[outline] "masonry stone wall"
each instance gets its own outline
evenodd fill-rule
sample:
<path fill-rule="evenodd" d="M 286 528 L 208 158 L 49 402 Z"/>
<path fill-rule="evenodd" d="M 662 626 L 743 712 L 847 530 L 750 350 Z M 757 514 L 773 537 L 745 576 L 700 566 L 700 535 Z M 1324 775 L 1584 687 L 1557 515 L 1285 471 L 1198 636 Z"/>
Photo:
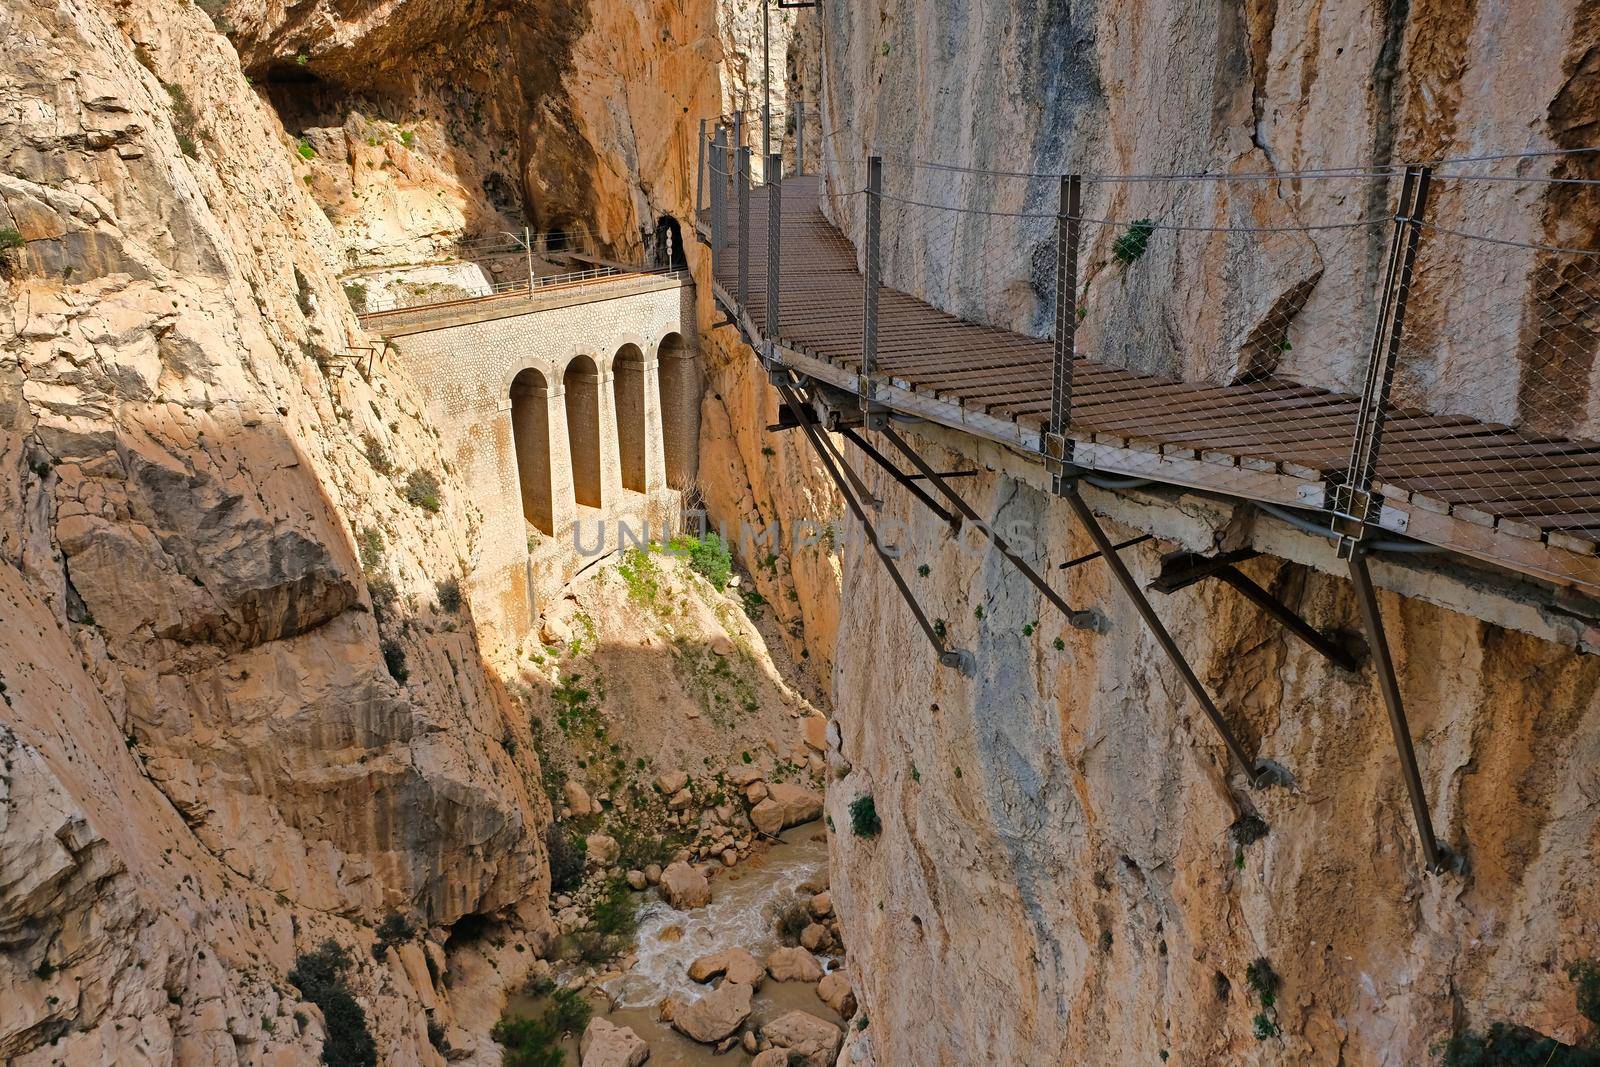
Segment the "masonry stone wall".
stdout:
<path fill-rule="evenodd" d="M 388 331 L 389 339 L 423 393 L 454 470 L 449 485 L 481 513 L 468 590 L 476 620 L 515 640 L 527 632 L 541 614 L 541 603 L 598 555 L 621 548 L 620 523 L 659 538 L 677 527 L 683 486 L 692 482 L 697 440 L 700 384 L 693 285 L 685 280 L 653 277 L 611 280 L 521 302 L 416 316 Z M 630 450 L 625 478 L 623 450 Z"/>

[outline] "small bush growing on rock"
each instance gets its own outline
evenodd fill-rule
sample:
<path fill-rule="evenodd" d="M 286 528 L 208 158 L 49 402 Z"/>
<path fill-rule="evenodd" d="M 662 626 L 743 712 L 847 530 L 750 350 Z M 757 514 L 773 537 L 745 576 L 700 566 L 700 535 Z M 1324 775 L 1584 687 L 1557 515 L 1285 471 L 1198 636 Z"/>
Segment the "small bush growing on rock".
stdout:
<path fill-rule="evenodd" d="M 381 959 L 390 948 L 413 941 L 417 933 L 417 927 L 409 918 L 397 912 L 390 912 L 381 922 L 377 928 L 374 949 L 374 956 Z"/>
<path fill-rule="evenodd" d="M 343 289 L 352 307 L 356 312 L 361 313 L 366 311 L 368 302 L 368 289 L 365 284 L 357 282 L 343 284 Z"/>
<path fill-rule="evenodd" d="M 408 478 L 404 488 L 404 498 L 410 503 L 430 512 L 438 512 L 441 506 L 440 493 L 440 484 L 436 476 L 426 470 L 418 469 L 413 471 Z"/>
<path fill-rule="evenodd" d="M 614 878 L 607 882 L 603 896 L 593 905 L 590 915 L 592 929 L 601 934 L 627 937 L 636 933 L 639 925 L 636 899 L 623 878 Z"/>
<path fill-rule="evenodd" d="M 1255 1038 L 1262 1041 L 1277 1037 L 1281 1032 L 1278 1024 L 1265 1013 L 1259 1013 L 1254 1016 L 1252 1024 L 1252 1033 Z"/>
<path fill-rule="evenodd" d="M 436 584 L 436 596 L 441 610 L 450 613 L 455 613 L 461 608 L 463 600 L 459 579 L 455 577 L 450 577 Z"/>
<path fill-rule="evenodd" d="M 1242 816 L 1231 825 L 1228 832 L 1237 846 L 1243 848 L 1265 837 L 1269 831 L 1268 825 L 1259 815 L 1247 814 Z"/>
<path fill-rule="evenodd" d="M 1596 1043 L 1600 1045 L 1600 963 L 1592 959 L 1578 961 L 1570 965 L 1567 972 L 1569 977 L 1576 985 L 1575 996 L 1577 1010 L 1598 1029 L 1595 1037 Z"/>
<path fill-rule="evenodd" d="M 813 921 L 810 911 L 808 899 L 795 895 L 778 900 L 770 906 L 769 913 L 772 928 L 782 942 L 787 945 L 798 945 L 803 932 Z"/>
<path fill-rule="evenodd" d="M 427 1032 L 430 1043 L 436 1050 L 442 1053 L 447 1053 L 451 1050 L 445 1037 L 445 1027 L 438 1021 L 430 1018 L 427 1023 Z"/>
<path fill-rule="evenodd" d="M 851 827 L 854 834 L 859 837 L 872 838 L 878 836 L 882 828 L 873 797 L 869 794 L 863 794 L 850 804 Z"/>
<path fill-rule="evenodd" d="M 322 1053 L 322 1061 L 330 1067 L 377 1067 L 376 1050 L 363 1010 L 350 991 L 345 975 L 352 965 L 348 952 L 336 942 L 329 940 L 316 950 L 299 956 L 287 979 L 301 991 L 305 999 L 316 1005 L 322 1011 L 326 1024 L 327 1034 Z"/>
<path fill-rule="evenodd" d="M 1112 251 L 1116 259 L 1125 264 L 1131 264 L 1141 257 L 1146 251 L 1155 227 L 1153 220 L 1146 218 L 1133 221 L 1125 232 L 1117 238 L 1113 245 Z"/>
<path fill-rule="evenodd" d="M 406 664 L 406 655 L 403 647 L 394 638 L 386 638 L 381 643 L 380 648 L 386 668 L 391 676 L 398 683 L 403 684 L 409 679 L 409 674 Z"/>
<path fill-rule="evenodd" d="M 552 890 L 559 893 L 574 890 L 582 883 L 587 847 L 586 841 L 580 833 L 558 822 L 550 825 L 546 832 L 546 843 L 551 873 Z"/>
<path fill-rule="evenodd" d="M 392 464 L 381 442 L 371 434 L 363 434 L 363 444 L 366 457 L 370 465 L 376 473 L 386 476 L 392 473 Z"/>
<path fill-rule="evenodd" d="M 725 542 L 717 533 L 708 531 L 700 538 L 684 535 L 674 539 L 669 546 L 675 551 L 688 554 L 690 566 L 720 592 L 726 588 L 732 573 L 731 555 Z"/>
<path fill-rule="evenodd" d="M 364 569 L 369 571 L 380 565 L 383 559 L 385 546 L 381 532 L 373 526 L 364 526 L 360 532 L 357 545 L 360 561 Z"/>
<path fill-rule="evenodd" d="M 506 1016 L 497 1022 L 491 1032 L 492 1038 L 506 1050 L 501 1062 L 506 1067 L 564 1067 L 566 1060 L 561 1044 L 562 1033 L 547 1018 L 533 1019 L 517 1016 Z"/>
<path fill-rule="evenodd" d="M 308 161 L 317 157 L 318 153 L 306 138 L 300 138 L 297 143 L 296 148 L 297 153 L 301 159 Z"/>
<path fill-rule="evenodd" d="M 26 242 L 18 230 L 10 227 L 0 228 L 0 252 L 19 249 L 25 246 Z"/>

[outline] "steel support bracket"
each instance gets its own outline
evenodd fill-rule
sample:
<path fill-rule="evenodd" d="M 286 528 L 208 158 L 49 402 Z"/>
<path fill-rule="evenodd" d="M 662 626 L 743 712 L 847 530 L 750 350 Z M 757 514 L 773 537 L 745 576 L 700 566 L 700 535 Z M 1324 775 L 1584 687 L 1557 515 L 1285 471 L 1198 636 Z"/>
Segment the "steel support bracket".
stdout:
<path fill-rule="evenodd" d="M 1055 478 L 1059 479 L 1067 476 L 1068 466 L 1071 461 L 1070 440 L 1063 433 L 1047 432 L 1042 437 L 1046 471 Z"/>
<path fill-rule="evenodd" d="M 1464 870 L 1464 859 L 1462 854 L 1440 843 L 1435 834 L 1426 793 L 1417 760 L 1391 655 L 1367 561 L 1368 549 L 1358 542 L 1348 564 L 1382 697 L 1387 711 L 1395 746 L 1414 819 L 1426 870 L 1432 874 Z"/>

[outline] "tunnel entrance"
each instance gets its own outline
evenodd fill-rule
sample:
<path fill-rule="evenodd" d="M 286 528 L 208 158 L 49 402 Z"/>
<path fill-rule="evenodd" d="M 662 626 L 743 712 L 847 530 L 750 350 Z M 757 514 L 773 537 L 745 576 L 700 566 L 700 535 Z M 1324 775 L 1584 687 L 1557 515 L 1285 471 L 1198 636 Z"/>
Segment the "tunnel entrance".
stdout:
<path fill-rule="evenodd" d="M 649 267 L 677 271 L 687 270 L 688 266 L 684 250 L 681 226 L 675 218 L 664 214 L 658 221 L 650 243 L 649 256 Z"/>

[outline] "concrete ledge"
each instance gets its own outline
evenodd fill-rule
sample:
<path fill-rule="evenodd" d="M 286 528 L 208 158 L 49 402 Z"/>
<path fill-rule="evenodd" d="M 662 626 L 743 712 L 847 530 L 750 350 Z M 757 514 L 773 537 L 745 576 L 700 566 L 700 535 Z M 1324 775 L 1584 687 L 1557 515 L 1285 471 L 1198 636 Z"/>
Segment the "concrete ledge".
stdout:
<path fill-rule="evenodd" d="M 693 279 L 683 272 L 678 275 L 629 275 L 554 287 L 545 292 L 521 293 L 487 297 L 430 308 L 425 307 L 378 313 L 363 319 L 363 325 L 369 332 L 392 338 L 538 313 L 555 309 L 623 298 L 664 290 L 693 288 Z"/>

